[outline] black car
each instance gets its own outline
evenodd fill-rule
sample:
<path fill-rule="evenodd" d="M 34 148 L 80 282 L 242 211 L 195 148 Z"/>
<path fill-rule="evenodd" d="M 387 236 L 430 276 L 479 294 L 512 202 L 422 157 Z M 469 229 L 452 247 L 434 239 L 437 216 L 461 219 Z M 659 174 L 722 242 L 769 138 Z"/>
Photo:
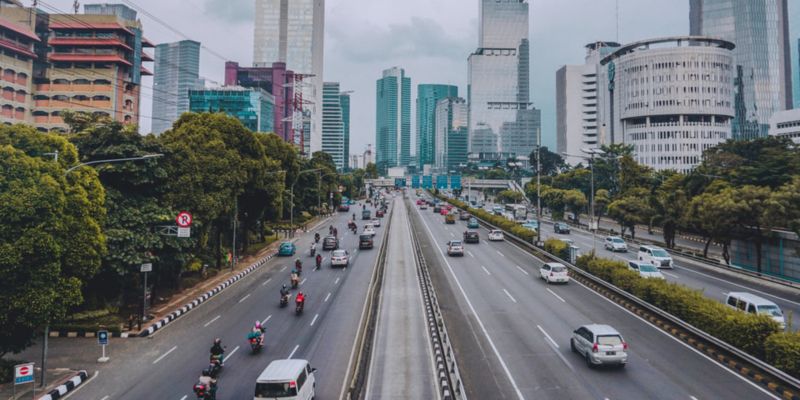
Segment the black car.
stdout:
<path fill-rule="evenodd" d="M 374 246 L 373 239 L 372 235 L 363 235 L 363 234 L 359 236 L 359 249 L 372 249 Z"/>
<path fill-rule="evenodd" d="M 441 207 L 437 205 L 433 207 L 432 212 L 437 214 L 441 212 Z"/>
<path fill-rule="evenodd" d="M 342 204 L 338 207 L 338 211 L 341 212 L 349 212 L 350 206 L 346 204 Z"/>
<path fill-rule="evenodd" d="M 560 234 L 569 234 L 570 232 L 570 228 L 567 224 L 562 222 L 559 222 L 554 224 L 554 229 L 555 233 Z"/>
<path fill-rule="evenodd" d="M 465 231 L 463 235 L 464 242 L 467 243 L 476 243 L 476 245 L 480 241 L 478 232 L 474 231 Z"/>
<path fill-rule="evenodd" d="M 337 238 L 333 236 L 328 236 L 324 238 L 323 243 L 323 250 L 331 250 L 338 249 L 339 244 Z"/>

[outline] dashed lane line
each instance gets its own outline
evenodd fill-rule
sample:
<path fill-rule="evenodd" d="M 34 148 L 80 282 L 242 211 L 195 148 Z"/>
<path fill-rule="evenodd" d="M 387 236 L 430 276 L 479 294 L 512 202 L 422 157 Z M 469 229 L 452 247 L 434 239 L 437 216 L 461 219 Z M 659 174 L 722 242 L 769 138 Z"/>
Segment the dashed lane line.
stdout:
<path fill-rule="evenodd" d="M 551 343 L 553 345 L 558 349 L 559 348 L 561 348 L 559 346 L 545 330 L 539 325 L 537 325 L 537 327 L 545 336 Z"/>
<path fill-rule="evenodd" d="M 565 303 L 567 302 L 561 297 L 549 288 L 546 288 L 546 290 L 561 301 Z"/>
<path fill-rule="evenodd" d="M 268 279 L 262 283 L 262 286 L 264 286 L 268 284 L 272 279 L 273 278 L 270 278 Z"/>
<path fill-rule="evenodd" d="M 485 266 L 481 266 L 481 267 L 485 273 L 489 276 L 491 276 L 491 274 Z"/>
<path fill-rule="evenodd" d="M 298 349 L 299 348 L 299 344 L 294 347 L 294 348 L 287 358 L 287 359 L 291 359 L 295 353 Z"/>
<path fill-rule="evenodd" d="M 506 289 L 502 289 L 512 302 L 517 303 L 517 301 Z"/>
<path fill-rule="evenodd" d="M 313 326 L 317 320 L 319 316 L 319 314 L 315 314 L 315 315 L 310 324 L 310 326 Z"/>
<path fill-rule="evenodd" d="M 156 364 L 159 362 L 172 352 L 177 349 L 177 345 L 175 346 L 174 346 L 169 350 L 163 354 L 155 360 L 154 360 L 152 364 Z"/>
<path fill-rule="evenodd" d="M 270 315 L 268 316 L 262 321 L 261 322 L 262 325 L 266 324 L 266 322 L 270 320 L 272 316 L 273 315 Z"/>
<path fill-rule="evenodd" d="M 240 299 L 238 303 L 242 303 L 243 302 L 252 295 L 250 294 L 248 294 L 245 296 L 241 299 Z"/>
<path fill-rule="evenodd" d="M 211 324 L 217 320 L 222 316 L 220 315 L 218 315 L 212 319 L 206 323 L 205 322 L 204 327 L 208 327 Z"/>
<path fill-rule="evenodd" d="M 518 265 L 515 266 L 515 267 L 524 274 L 529 276 L 529 273 L 523 269 Z"/>
<path fill-rule="evenodd" d="M 327 302 L 331 296 L 331 295 L 330 291 L 326 296 L 323 302 Z"/>

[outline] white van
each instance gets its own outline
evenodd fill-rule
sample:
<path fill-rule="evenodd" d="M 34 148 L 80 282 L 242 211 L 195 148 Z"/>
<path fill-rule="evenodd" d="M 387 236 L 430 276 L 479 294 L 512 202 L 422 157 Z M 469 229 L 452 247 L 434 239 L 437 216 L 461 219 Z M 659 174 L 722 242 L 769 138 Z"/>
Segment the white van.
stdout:
<path fill-rule="evenodd" d="M 749 313 L 769 316 L 780 325 L 781 329 L 785 329 L 785 320 L 781 310 L 775 303 L 758 296 L 744 292 L 731 292 L 727 295 L 726 304 L 731 307 Z"/>
<path fill-rule="evenodd" d="M 309 362 L 305 360 L 295 359 L 287 359 L 285 360 L 275 360 L 270 363 L 259 376 L 256 382 L 254 400 L 265 399 L 310 400 L 315 397 L 315 374 L 316 368 L 311 368 Z"/>
<path fill-rule="evenodd" d="M 660 247 L 643 245 L 639 247 L 638 254 L 638 260 L 652 265 L 657 268 L 674 268 L 673 261 L 669 253 Z"/>

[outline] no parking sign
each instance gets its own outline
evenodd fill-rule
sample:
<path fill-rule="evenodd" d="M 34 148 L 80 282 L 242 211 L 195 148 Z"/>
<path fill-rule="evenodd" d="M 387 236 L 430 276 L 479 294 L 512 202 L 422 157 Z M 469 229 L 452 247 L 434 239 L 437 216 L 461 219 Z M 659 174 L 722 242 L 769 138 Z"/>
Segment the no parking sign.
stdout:
<path fill-rule="evenodd" d="M 15 371 L 15 375 L 14 383 L 15 385 L 34 382 L 34 363 L 27 363 L 25 364 L 19 364 L 14 367 Z"/>

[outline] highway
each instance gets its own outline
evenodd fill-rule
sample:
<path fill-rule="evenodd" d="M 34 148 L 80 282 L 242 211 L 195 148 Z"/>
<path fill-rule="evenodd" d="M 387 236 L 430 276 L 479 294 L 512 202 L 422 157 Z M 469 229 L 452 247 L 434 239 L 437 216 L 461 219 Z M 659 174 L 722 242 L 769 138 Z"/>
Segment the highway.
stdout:
<path fill-rule="evenodd" d="M 423 242 L 430 240 L 423 248 L 458 356 L 468 398 L 536 399 L 760 399 L 777 398 L 589 289 L 573 281 L 565 285 L 548 285 L 538 279 L 539 260 L 508 242 L 487 242 L 487 229 L 480 229 L 481 244 L 465 244 L 465 257 L 447 257 L 445 253 L 447 240 L 460 238 L 466 224 L 445 225 L 442 218 L 429 210 L 421 211 L 414 207 L 413 226 Z M 618 329 L 630 345 L 628 366 L 623 369 L 588 369 L 582 358 L 570 351 L 569 339 L 573 330 L 586 323 L 606 323 Z"/>
<path fill-rule="evenodd" d="M 375 266 L 383 232 L 383 228 L 377 228 L 374 250 L 358 250 L 358 237 L 347 230 L 346 225 L 353 212 L 360 215 L 360 207 L 352 206 L 351 213 L 339 213 L 317 230 L 324 238 L 329 224 L 336 226 L 342 239 L 340 246 L 351 253 L 350 267 L 346 269 L 329 268 L 329 252 L 322 253 L 326 257 L 321 270 L 313 271 L 314 261 L 307 253 L 315 231 L 310 231 L 297 238 L 298 253 L 296 257 L 276 257 L 234 285 L 146 339 L 122 339 L 138 341 L 135 352 L 112 356 L 112 363 L 102 369 L 102 375 L 76 392 L 72 399 L 123 400 L 160 399 L 170 400 L 193 399 L 192 387 L 208 363 L 210 346 L 217 336 L 227 347 L 225 366 L 219 377 L 218 400 L 252 398 L 256 377 L 274 359 L 295 358 L 308 359 L 317 370 L 316 400 L 339 399 L 352 352 L 370 277 Z M 289 281 L 289 273 L 297 257 L 303 260 L 304 266 L 300 290 L 308 296 L 303 315 L 295 315 L 293 306 L 279 308 L 279 287 Z M 266 329 L 266 348 L 257 354 L 252 354 L 246 336 L 257 320 L 264 322 Z M 358 221 L 359 227 L 363 227 L 363 221 Z"/>
<path fill-rule="evenodd" d="M 400 197 L 394 200 L 395 207 L 387 251 L 387 260 L 376 330 L 375 343 L 372 350 L 372 356 L 366 389 L 366 399 L 386 399 L 397 398 L 401 393 L 403 398 L 414 399 L 435 399 L 439 397 L 435 379 L 436 375 L 427 327 L 427 322 L 416 266 L 406 206 Z"/>

